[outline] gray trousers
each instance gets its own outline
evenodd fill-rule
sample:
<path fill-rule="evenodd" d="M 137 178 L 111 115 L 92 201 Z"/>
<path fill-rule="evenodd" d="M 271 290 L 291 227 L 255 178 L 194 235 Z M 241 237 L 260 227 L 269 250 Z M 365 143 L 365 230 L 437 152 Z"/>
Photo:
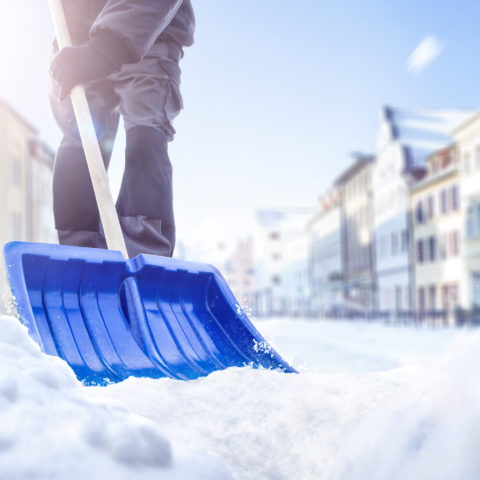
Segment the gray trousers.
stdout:
<path fill-rule="evenodd" d="M 172 168 L 168 155 L 168 142 L 172 140 L 175 132 L 171 123 L 182 108 L 182 99 L 179 91 L 180 71 L 178 64 L 181 51 L 165 44 L 156 44 L 139 63 L 125 66 L 120 71 L 104 79 L 85 86 L 87 96 L 106 168 L 108 167 L 119 122 L 119 115 L 123 117 L 126 133 L 125 169 L 116 206 L 129 255 L 133 257 L 141 253 L 171 256 L 175 245 L 175 226 L 173 210 L 172 181 Z M 64 135 L 55 158 L 53 181 L 53 204 L 56 230 L 61 244 L 107 249 L 93 190 L 70 99 L 60 102 L 57 97 L 56 86 L 52 81 L 51 90 L 51 105 L 54 116 Z"/>

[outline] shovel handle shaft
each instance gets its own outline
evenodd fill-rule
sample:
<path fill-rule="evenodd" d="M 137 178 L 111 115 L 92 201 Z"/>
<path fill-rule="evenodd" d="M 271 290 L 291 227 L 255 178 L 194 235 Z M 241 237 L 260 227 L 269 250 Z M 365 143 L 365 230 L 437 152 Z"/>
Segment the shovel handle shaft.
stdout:
<path fill-rule="evenodd" d="M 84 88 L 80 86 L 75 86 L 70 95 L 91 179 L 107 244 L 109 250 L 120 250 L 126 260 L 128 255 L 119 220 L 109 186 L 108 176 L 104 165 L 102 156 L 87 100 Z M 71 39 L 61 0 L 49 0 L 49 4 L 59 50 L 72 45 Z"/>

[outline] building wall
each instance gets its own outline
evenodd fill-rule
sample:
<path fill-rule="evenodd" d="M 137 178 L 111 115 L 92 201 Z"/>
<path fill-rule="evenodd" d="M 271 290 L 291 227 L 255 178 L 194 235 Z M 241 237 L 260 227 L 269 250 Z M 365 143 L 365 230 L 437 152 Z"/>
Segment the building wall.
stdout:
<path fill-rule="evenodd" d="M 26 192 L 27 198 L 27 239 L 31 241 L 39 241 L 47 243 L 57 243 L 57 236 L 54 224 L 53 211 L 52 185 L 53 175 L 52 175 L 54 155 L 52 151 L 41 141 L 37 138 L 32 138 L 29 143 L 29 172 L 31 180 L 30 185 Z"/>
<path fill-rule="evenodd" d="M 224 274 L 226 280 L 232 291 L 242 307 L 250 309 L 254 301 L 255 282 L 254 246 L 252 237 L 243 240 L 239 240 L 232 255 L 228 258 L 221 270 Z"/>
<path fill-rule="evenodd" d="M 285 299 L 285 304 L 286 314 L 290 316 L 306 316 L 310 314 L 311 310 L 311 296 L 310 287 L 308 279 L 308 239 L 306 230 L 305 219 L 301 219 L 299 223 L 293 222 L 285 229 L 283 237 L 283 258 L 281 274 L 282 280 L 280 287 L 281 294 Z"/>
<path fill-rule="evenodd" d="M 342 211 L 342 267 L 344 275 L 343 287 L 344 293 L 344 298 L 347 308 L 365 310 L 375 308 L 375 300 L 376 290 L 374 270 L 373 244 L 374 238 L 373 222 L 372 183 L 372 173 L 373 157 L 361 157 L 356 160 L 354 164 L 341 178 L 337 183 L 341 193 Z"/>
<path fill-rule="evenodd" d="M 3 173 L 0 177 L 0 218 L 2 218 L 2 227 L 0 231 L 0 242 L 2 246 L 6 243 L 13 240 L 46 242 L 55 241 L 54 233 L 51 229 L 53 225 L 51 206 L 51 178 L 53 162 L 53 154 L 43 145 L 42 150 L 42 159 L 40 164 L 36 149 L 32 149 L 33 144 L 42 145 L 36 138 L 36 132 L 34 128 L 11 108 L 0 100 L 0 165 Z M 10 298 L 10 291 L 7 280 L 3 261 L 0 261 L 0 295 L 2 299 L 0 307 L 4 308 L 6 299 Z"/>
<path fill-rule="evenodd" d="M 411 199 L 413 234 L 413 250 L 415 254 L 415 290 L 417 309 L 420 313 L 431 311 L 446 310 L 452 312 L 459 306 L 465 307 L 464 298 L 465 285 L 463 271 L 465 265 L 462 244 L 462 227 L 461 190 L 459 168 L 453 146 L 449 165 L 432 169 L 432 162 L 436 156 L 429 158 L 429 171 L 424 179 L 412 186 Z"/>
<path fill-rule="evenodd" d="M 406 175 L 407 161 L 403 145 L 395 139 L 393 128 L 389 123 L 387 117 L 382 117 L 377 142 L 377 157 L 372 173 L 372 183 L 374 199 L 375 258 L 378 294 L 377 304 L 379 309 L 388 311 L 409 310 L 413 309 L 411 282 L 412 270 L 409 251 L 410 231 L 408 220 L 408 207 L 409 203 L 408 192 L 408 181 Z"/>
<path fill-rule="evenodd" d="M 293 209 L 261 211 L 257 213 L 257 222 L 254 241 L 255 277 L 254 313 L 264 316 L 292 314 L 296 315 L 306 314 L 309 309 L 307 266 L 306 226 L 307 222 L 313 215 L 313 209 Z"/>
<path fill-rule="evenodd" d="M 466 286 L 461 293 L 461 303 L 468 308 L 480 308 L 480 114 L 475 114 L 470 120 L 455 131 L 454 135 L 457 145 L 458 158 L 460 169 L 462 232 L 462 244 L 465 263 L 462 273 L 462 283 Z"/>
<path fill-rule="evenodd" d="M 308 227 L 309 243 L 309 277 L 313 311 L 322 315 L 334 310 L 342 308 L 343 304 L 342 277 L 341 220 L 341 210 L 339 200 L 332 205 L 326 207 L 311 221 Z"/>

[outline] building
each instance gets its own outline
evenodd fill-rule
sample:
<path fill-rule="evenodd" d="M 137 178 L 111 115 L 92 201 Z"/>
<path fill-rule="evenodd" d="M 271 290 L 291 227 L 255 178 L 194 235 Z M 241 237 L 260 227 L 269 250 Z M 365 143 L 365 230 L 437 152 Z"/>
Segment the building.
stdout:
<path fill-rule="evenodd" d="M 257 212 L 257 218 L 254 241 L 255 261 L 255 291 L 253 309 L 256 314 L 261 316 L 284 315 L 294 316 L 307 314 L 310 310 L 310 296 L 308 278 L 308 262 L 306 224 L 313 215 L 314 210 L 309 208 L 288 208 L 286 209 L 262 210 Z"/>
<path fill-rule="evenodd" d="M 308 221 L 311 217 L 313 213 L 309 212 L 306 217 L 302 215 L 290 220 L 283 230 L 282 239 L 282 263 L 281 276 L 282 280 L 279 290 L 284 299 L 285 309 L 286 316 L 294 317 L 301 316 L 303 317 L 308 316 L 312 313 L 311 302 L 311 293 L 308 273 L 309 269 L 308 260 L 308 238 L 306 226 Z"/>
<path fill-rule="evenodd" d="M 436 152 L 428 157 L 424 177 L 411 185 L 411 205 L 413 232 L 413 242 L 412 249 L 415 254 L 414 285 L 417 310 L 421 318 L 426 320 L 439 318 L 453 322 L 455 309 L 460 305 L 465 285 L 463 281 L 464 260 L 461 241 L 463 220 L 461 210 L 460 180 L 458 154 L 455 146 L 450 146 Z"/>
<path fill-rule="evenodd" d="M 468 116 L 470 112 L 426 110 L 408 110 L 384 106 L 381 111 L 379 131 L 377 139 L 376 161 L 372 174 L 374 199 L 375 260 L 378 289 L 378 310 L 393 312 L 410 311 L 416 309 L 413 283 L 414 265 L 413 249 L 411 243 L 411 231 L 409 205 L 410 187 L 425 171 L 427 157 L 434 152 L 446 147 L 452 143 L 450 132 L 452 128 Z"/>
<path fill-rule="evenodd" d="M 461 214 L 463 225 L 461 238 L 462 242 L 462 254 L 465 260 L 460 282 L 463 287 L 459 294 L 460 305 L 467 309 L 480 309 L 480 112 L 477 112 L 453 130 L 453 136 L 457 145 L 460 182 L 461 187 L 460 194 Z"/>
<path fill-rule="evenodd" d="M 241 306 L 248 309 L 254 303 L 255 283 L 254 245 L 252 237 L 242 240 L 238 240 L 233 253 L 229 256 L 221 269 L 228 284 Z"/>
<path fill-rule="evenodd" d="M 358 312 L 368 312 L 376 307 L 376 290 L 374 246 L 373 211 L 372 172 L 375 158 L 371 155 L 353 154 L 353 164 L 338 178 L 335 184 L 340 194 L 341 202 L 341 236 L 343 283 L 343 295 L 346 308 Z"/>
<path fill-rule="evenodd" d="M 52 183 L 52 175 L 54 156 L 54 152 L 44 143 L 34 136 L 29 143 L 29 165 L 27 169 L 27 179 L 28 183 L 26 192 L 27 198 L 26 226 L 27 226 L 26 236 L 27 240 L 34 241 L 39 241 L 49 243 L 57 243 L 57 236 L 54 224 L 53 214 Z"/>
<path fill-rule="evenodd" d="M 55 231 L 53 227 L 52 196 L 51 182 L 53 165 L 53 153 L 38 139 L 36 129 L 6 103 L 0 100 L 0 162 L 3 173 L 0 177 L 0 216 L 3 220 L 3 227 L 0 231 L 0 241 L 1 245 L 13 240 L 47 242 L 56 242 Z M 0 265 L 0 294 L 3 299 L 9 297 L 10 291 L 6 280 L 5 269 L 2 261 Z"/>
<path fill-rule="evenodd" d="M 312 219 L 307 226 L 309 245 L 309 278 L 312 307 L 314 313 L 321 316 L 332 313 L 343 311 L 343 297 L 342 248 L 342 227 L 341 223 L 342 215 L 340 197 L 338 189 L 333 189 L 322 199 L 321 210 Z"/>

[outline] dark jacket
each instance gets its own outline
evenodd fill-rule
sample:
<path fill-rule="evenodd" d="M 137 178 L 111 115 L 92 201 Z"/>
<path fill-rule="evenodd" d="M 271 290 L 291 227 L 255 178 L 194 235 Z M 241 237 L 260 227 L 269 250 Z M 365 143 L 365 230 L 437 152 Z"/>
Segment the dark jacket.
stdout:
<path fill-rule="evenodd" d="M 192 45 L 195 26 L 195 21 L 192 6 L 190 0 L 62 0 L 74 44 L 81 44 L 90 39 L 97 39 L 96 45 L 107 56 L 121 57 L 124 63 L 134 63 L 139 61 L 155 43 L 164 43 L 174 45 L 180 49 Z"/>

